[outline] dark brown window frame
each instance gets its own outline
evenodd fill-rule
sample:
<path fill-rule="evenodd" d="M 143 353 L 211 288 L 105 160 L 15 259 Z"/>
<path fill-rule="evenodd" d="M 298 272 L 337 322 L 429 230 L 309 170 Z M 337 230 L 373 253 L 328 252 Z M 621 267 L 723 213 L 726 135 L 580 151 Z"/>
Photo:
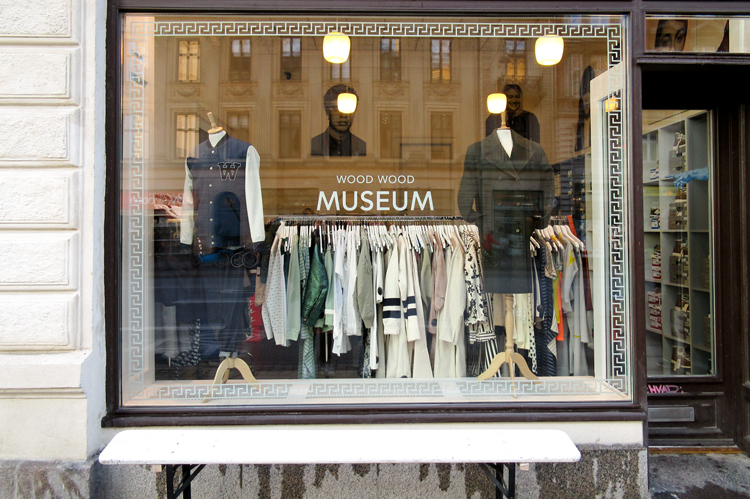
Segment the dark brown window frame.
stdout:
<path fill-rule="evenodd" d="M 572 402 L 550 403 L 395 404 L 290 406 L 205 408 L 201 407 L 127 408 L 121 406 L 120 391 L 120 271 L 120 238 L 119 205 L 120 193 L 119 160 L 121 156 L 120 113 L 121 68 L 119 64 L 121 15 L 130 12 L 178 13 L 195 12 L 245 13 L 286 15 L 299 14 L 341 16 L 342 11 L 350 15 L 452 16 L 459 10 L 464 15 L 495 17 L 508 14 L 549 15 L 578 14 L 622 14 L 628 16 L 632 65 L 629 77 L 632 137 L 641 135 L 641 74 L 643 65 L 724 63 L 731 64 L 750 64 L 750 58 L 741 56 L 644 55 L 645 12 L 674 14 L 678 4 L 674 1 L 529 1 L 429 0 L 413 6 L 392 0 L 339 1 L 334 5 L 318 0 L 302 0 L 282 4 L 265 0 L 254 3 L 251 10 L 240 0 L 219 0 L 206 9 L 205 3 L 194 0 L 163 0 L 156 2 L 141 0 L 110 0 L 108 4 L 106 98 L 107 102 L 105 216 L 104 233 L 105 273 L 106 395 L 107 414 L 102 421 L 103 427 L 122 427 L 168 425 L 249 425 L 253 424 L 374 423 L 585 421 L 646 421 L 646 404 L 645 331 L 643 325 L 634 320 L 632 332 L 633 355 L 632 374 L 634 388 L 632 401 L 617 403 Z M 680 14 L 748 14 L 748 5 L 742 2 L 716 2 L 708 5 L 704 2 L 679 2 Z M 631 210 L 630 241 L 642 228 L 642 192 L 634 187 L 630 201 Z M 632 147 L 631 185 L 637 185 L 634 179 L 642 178 L 640 141 L 633 140 Z M 643 248 L 632 248 L 630 264 L 635 273 L 644 268 Z M 631 300 L 633 317 L 640 317 L 644 313 L 642 300 Z M 635 295 L 644 291 L 642 284 L 631 291 Z"/>

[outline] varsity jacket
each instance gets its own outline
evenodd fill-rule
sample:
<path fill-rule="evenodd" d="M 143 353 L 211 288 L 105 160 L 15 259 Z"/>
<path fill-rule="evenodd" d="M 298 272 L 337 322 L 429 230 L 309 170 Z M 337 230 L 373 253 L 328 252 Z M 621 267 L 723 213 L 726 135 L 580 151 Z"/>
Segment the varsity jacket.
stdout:
<path fill-rule="evenodd" d="M 214 147 L 209 140 L 199 144 L 186 160 L 186 174 L 184 186 L 180 239 L 183 244 L 197 245 L 199 239 L 203 253 L 208 254 L 219 248 L 243 246 L 249 246 L 254 242 L 262 242 L 265 238 L 263 219 L 263 206 L 259 173 L 259 155 L 252 145 L 225 135 Z"/>

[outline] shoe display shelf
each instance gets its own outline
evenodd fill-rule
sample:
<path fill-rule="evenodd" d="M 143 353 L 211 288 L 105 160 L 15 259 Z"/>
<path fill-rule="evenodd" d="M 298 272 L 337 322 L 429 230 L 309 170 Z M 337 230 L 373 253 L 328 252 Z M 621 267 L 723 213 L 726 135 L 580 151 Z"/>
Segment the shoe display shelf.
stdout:
<path fill-rule="evenodd" d="M 709 121 L 707 112 L 683 112 L 658 121 L 649 127 L 644 126 L 643 145 L 643 172 L 645 284 L 647 347 L 647 371 L 649 376 L 692 375 L 707 375 L 713 372 L 712 292 L 711 269 L 711 210 L 709 182 L 705 180 L 692 180 L 683 188 L 675 188 L 673 176 L 685 171 L 698 170 L 710 165 Z"/>

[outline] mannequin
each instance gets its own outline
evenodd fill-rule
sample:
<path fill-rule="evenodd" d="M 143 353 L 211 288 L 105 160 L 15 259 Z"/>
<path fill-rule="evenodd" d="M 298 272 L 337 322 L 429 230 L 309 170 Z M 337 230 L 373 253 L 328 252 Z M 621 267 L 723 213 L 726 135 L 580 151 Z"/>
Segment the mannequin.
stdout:
<path fill-rule="evenodd" d="M 483 380 L 494 376 L 502 365 L 508 362 L 513 380 L 515 363 L 527 379 L 537 380 L 520 354 L 514 351 L 514 294 L 527 294 L 532 292 L 531 277 L 532 273 L 529 243 L 533 229 L 545 225 L 554 205 L 554 174 L 544 151 L 540 145 L 523 137 L 508 127 L 503 113 L 501 127 L 481 141 L 473 144 L 467 149 L 463 175 L 458 196 L 458 207 L 464 219 L 480 227 L 486 256 L 483 264 L 485 291 L 492 294 L 505 305 L 505 317 L 497 326 L 504 325 L 506 330 L 506 350 L 494 357 L 489 368 L 477 378 Z"/>
<path fill-rule="evenodd" d="M 186 160 L 186 171 L 181 222 L 181 243 L 191 245 L 198 283 L 194 305 L 200 310 L 202 331 L 213 335 L 219 344 L 220 356 L 224 358 L 217 371 L 214 384 L 224 383 L 228 378 L 228 369 L 235 368 L 239 370 L 247 383 L 256 382 L 247 363 L 237 357 L 237 348 L 249 330 L 245 312 L 248 294 L 245 282 L 250 281 L 244 261 L 252 261 L 255 244 L 264 240 L 263 209 L 259 173 L 259 155 L 252 145 L 231 137 L 215 123 L 212 113 L 207 113 L 211 123 L 208 140 L 198 145 Z"/>

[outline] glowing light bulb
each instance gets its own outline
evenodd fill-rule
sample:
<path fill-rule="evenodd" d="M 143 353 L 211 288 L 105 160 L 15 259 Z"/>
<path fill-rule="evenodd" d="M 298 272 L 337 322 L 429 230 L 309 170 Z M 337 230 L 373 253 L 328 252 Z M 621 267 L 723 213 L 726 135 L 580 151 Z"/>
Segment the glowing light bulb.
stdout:
<path fill-rule="evenodd" d="M 564 47 L 564 41 L 562 37 L 553 35 L 549 35 L 538 38 L 535 44 L 535 54 L 537 62 L 541 65 L 546 66 L 550 66 L 559 63 L 562 58 Z"/>
<path fill-rule="evenodd" d="M 337 103 L 337 107 L 340 112 L 346 114 L 350 114 L 355 112 L 357 105 L 357 98 L 355 94 L 346 92 L 338 95 Z"/>
<path fill-rule="evenodd" d="M 323 46 L 323 53 L 326 61 L 336 64 L 344 63 L 348 58 L 350 50 L 351 44 L 349 37 L 339 32 L 331 32 L 330 34 L 324 37 Z"/>
<path fill-rule="evenodd" d="M 490 113 L 495 114 L 501 113 L 506 110 L 507 104 L 507 96 L 502 93 L 494 93 L 487 96 L 487 107 Z"/>
<path fill-rule="evenodd" d="M 611 97 L 605 101 L 605 111 L 609 113 L 612 112 L 619 110 L 619 100 L 615 97 Z"/>

